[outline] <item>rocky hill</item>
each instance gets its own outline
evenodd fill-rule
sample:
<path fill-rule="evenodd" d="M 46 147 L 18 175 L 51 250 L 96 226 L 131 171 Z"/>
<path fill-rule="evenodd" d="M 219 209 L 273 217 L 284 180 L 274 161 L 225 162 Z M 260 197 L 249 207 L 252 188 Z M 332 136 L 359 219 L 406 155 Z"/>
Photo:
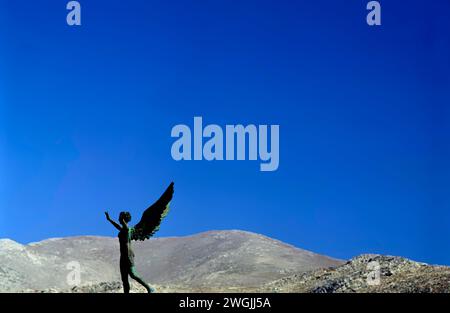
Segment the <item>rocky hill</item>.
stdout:
<path fill-rule="evenodd" d="M 342 265 L 335 268 L 321 269 L 306 273 L 300 273 L 289 276 L 283 278 L 267 284 L 258 290 L 260 292 L 295 292 L 318 293 L 344 293 L 355 292 L 366 293 L 370 292 L 385 293 L 450 293 L 450 267 L 442 266 L 433 266 L 416 262 L 400 257 L 377 255 L 363 255 L 356 257 Z"/>
<path fill-rule="evenodd" d="M 340 265 L 342 261 L 313 253 L 258 234 L 241 231 L 212 231 L 190 236 L 151 239 L 143 242 L 133 242 L 136 255 L 136 267 L 144 279 L 157 287 L 159 291 L 232 291 L 253 290 L 267 283 L 293 274 Z M 80 237 L 56 238 L 25 245 L 6 239 L 0 240 L 0 291 L 6 292 L 15 291 L 30 291 L 43 290 L 51 292 L 57 291 L 114 292 L 121 288 L 118 265 L 119 261 L 118 239 L 109 237 L 82 236 Z M 71 286 L 68 276 L 74 263 L 80 266 L 80 287 Z"/>
<path fill-rule="evenodd" d="M 295 292 L 318 293 L 379 292 L 405 292 L 409 293 L 450 292 L 450 267 L 430 265 L 416 262 L 400 257 L 367 254 L 362 255 L 345 262 L 293 247 L 282 242 L 257 234 L 240 231 L 211 231 L 191 236 L 181 237 L 160 238 L 134 243 L 135 248 L 137 268 L 145 279 L 159 292 Z M 69 292 L 110 293 L 123 292 L 118 270 L 119 250 L 117 238 L 84 236 L 81 237 L 57 238 L 27 245 L 23 245 L 7 239 L 0 240 L 0 292 Z M 75 287 L 68 282 L 67 278 L 72 269 L 73 261 L 80 266 L 80 282 Z M 132 292 L 145 292 L 144 288 L 132 281 Z"/>

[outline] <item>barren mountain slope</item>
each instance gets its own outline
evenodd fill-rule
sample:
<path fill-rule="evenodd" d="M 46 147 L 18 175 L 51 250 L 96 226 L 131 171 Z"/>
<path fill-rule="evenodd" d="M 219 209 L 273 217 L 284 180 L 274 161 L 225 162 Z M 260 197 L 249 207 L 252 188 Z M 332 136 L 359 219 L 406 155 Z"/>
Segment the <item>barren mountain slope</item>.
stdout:
<path fill-rule="evenodd" d="M 158 285 L 175 285 L 188 290 L 199 290 L 224 287 L 253 288 L 291 274 L 340 265 L 341 261 L 300 249 L 258 234 L 241 231 L 211 231 L 190 236 L 151 239 L 143 242 L 133 242 L 136 258 L 136 267 L 147 282 Z M 14 291 L 30 289 L 39 290 L 43 289 L 66 290 L 72 287 L 68 282 L 67 278 L 74 265 L 79 264 L 81 272 L 81 285 L 115 282 L 120 281 L 118 264 L 119 250 L 117 239 L 108 237 L 82 236 L 80 237 L 56 238 L 26 245 L 22 245 L 7 239 L 0 240 L 0 291 Z"/>

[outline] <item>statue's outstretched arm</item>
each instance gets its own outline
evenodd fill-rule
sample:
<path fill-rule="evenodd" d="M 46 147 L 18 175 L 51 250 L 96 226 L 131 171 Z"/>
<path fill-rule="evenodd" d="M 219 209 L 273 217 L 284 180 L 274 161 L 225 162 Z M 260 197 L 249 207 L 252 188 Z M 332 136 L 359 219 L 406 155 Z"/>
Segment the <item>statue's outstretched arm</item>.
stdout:
<path fill-rule="evenodd" d="M 114 227 L 120 231 L 122 230 L 121 226 L 111 219 L 108 212 L 105 212 L 105 215 L 107 219 Z"/>

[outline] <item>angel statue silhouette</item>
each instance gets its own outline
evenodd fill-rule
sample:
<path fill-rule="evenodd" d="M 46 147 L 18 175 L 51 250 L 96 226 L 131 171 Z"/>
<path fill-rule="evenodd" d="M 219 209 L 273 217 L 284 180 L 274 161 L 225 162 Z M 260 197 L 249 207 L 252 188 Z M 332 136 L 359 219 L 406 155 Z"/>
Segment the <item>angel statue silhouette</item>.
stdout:
<path fill-rule="evenodd" d="M 134 253 L 132 249 L 131 240 L 140 240 L 142 241 L 151 237 L 158 231 L 162 220 L 167 214 L 169 210 L 169 205 L 174 192 L 174 184 L 173 181 L 158 200 L 144 211 L 141 220 L 133 227 L 129 227 L 128 224 L 131 220 L 131 216 L 129 212 L 120 212 L 119 217 L 119 221 L 120 225 L 111 219 L 107 211 L 105 212 L 106 218 L 113 226 L 119 230 L 118 236 L 120 245 L 120 270 L 124 293 L 129 293 L 130 287 L 128 276 L 129 276 L 145 287 L 148 293 L 155 292 L 155 289 L 149 286 L 138 274 L 135 269 L 134 258 Z"/>

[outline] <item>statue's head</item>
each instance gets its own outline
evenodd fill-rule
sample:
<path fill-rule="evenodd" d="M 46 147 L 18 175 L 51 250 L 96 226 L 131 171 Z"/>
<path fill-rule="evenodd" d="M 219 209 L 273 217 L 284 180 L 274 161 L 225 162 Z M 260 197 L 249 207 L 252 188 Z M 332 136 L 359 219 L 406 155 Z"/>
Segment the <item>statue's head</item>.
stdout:
<path fill-rule="evenodd" d="M 120 212 L 119 217 L 119 222 L 123 224 L 123 223 L 127 223 L 131 221 L 131 214 L 129 212 L 125 211 L 124 212 Z"/>

